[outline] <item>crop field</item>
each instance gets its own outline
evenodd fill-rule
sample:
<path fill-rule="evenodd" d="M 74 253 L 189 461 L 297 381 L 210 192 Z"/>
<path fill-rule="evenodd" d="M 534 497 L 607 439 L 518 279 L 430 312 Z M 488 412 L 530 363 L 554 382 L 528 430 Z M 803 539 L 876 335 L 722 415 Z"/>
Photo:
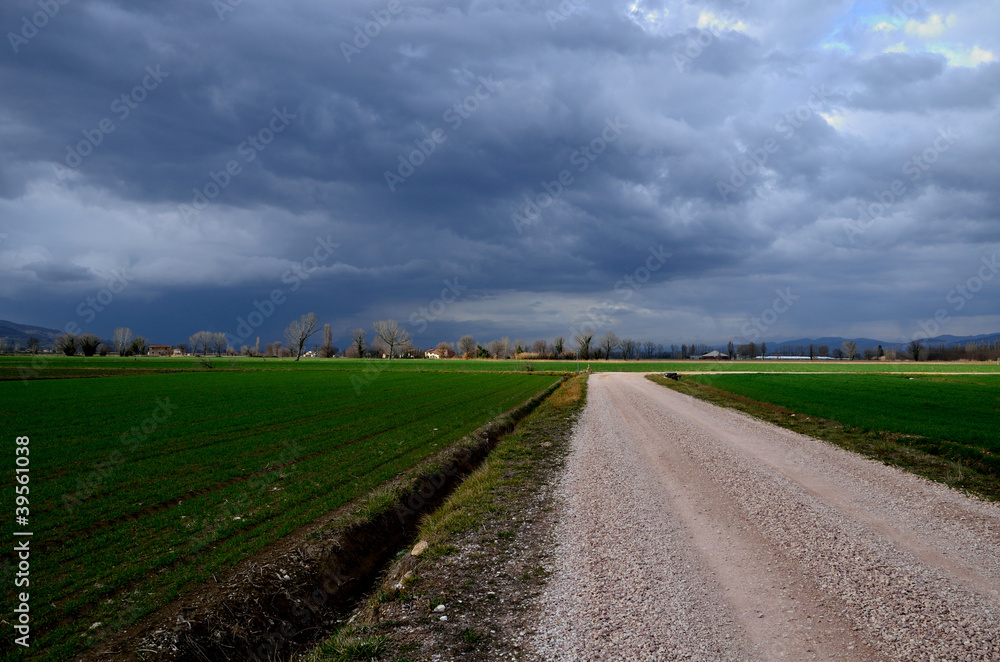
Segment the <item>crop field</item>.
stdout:
<path fill-rule="evenodd" d="M 973 468 L 996 482 L 1000 479 L 1000 375 L 917 375 L 908 377 L 895 375 L 754 375 L 695 375 L 687 379 L 757 401 L 780 406 L 797 413 L 834 421 L 866 433 L 879 433 L 890 443 L 902 444 Z"/>
<path fill-rule="evenodd" d="M 30 473 L 31 587 L 33 651 L 45 651 L 46 659 L 65 659 L 102 633 L 134 621 L 187 590 L 296 529 L 367 492 L 553 384 L 557 377 L 534 374 L 465 374 L 306 370 L 202 370 L 195 372 L 92 379 L 47 379 L 0 381 L 0 426 L 8 437 L 30 435 Z M 13 599 L 13 556 L 8 550 L 3 557 L 5 605 Z M 13 513 L 13 471 L 3 472 L 4 508 Z M 13 522 L 5 518 L 5 540 L 12 540 Z M 52 359 L 50 370 L 75 359 Z"/>
<path fill-rule="evenodd" d="M 303 359 L 296 363 L 293 359 L 226 357 L 174 357 L 168 358 L 70 357 L 46 355 L 37 357 L 19 356 L 0 357 L 0 380 L 26 380 L 80 377 L 116 376 L 126 374 L 151 374 L 222 371 L 336 371 L 375 372 L 520 372 L 530 369 L 541 372 L 575 372 L 589 369 L 595 372 L 684 372 L 841 373 L 949 373 L 1000 374 L 1000 365 L 988 363 L 934 363 L 846 361 L 736 361 L 732 362 L 688 361 L 647 361 L 465 360 L 400 359 L 391 361 L 376 359 Z"/>

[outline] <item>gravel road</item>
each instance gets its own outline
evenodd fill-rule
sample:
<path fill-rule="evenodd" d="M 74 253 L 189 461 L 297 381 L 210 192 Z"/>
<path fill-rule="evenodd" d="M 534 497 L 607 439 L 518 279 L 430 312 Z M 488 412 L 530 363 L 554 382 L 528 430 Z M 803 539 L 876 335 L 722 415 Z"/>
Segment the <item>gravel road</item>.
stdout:
<path fill-rule="evenodd" d="M 1000 508 L 826 444 L 691 398 L 648 381 L 640 374 L 609 374 L 591 376 L 586 407 L 575 434 L 567 469 L 559 488 L 556 563 L 539 607 L 541 617 L 530 658 L 549 660 L 1000 660 Z"/>

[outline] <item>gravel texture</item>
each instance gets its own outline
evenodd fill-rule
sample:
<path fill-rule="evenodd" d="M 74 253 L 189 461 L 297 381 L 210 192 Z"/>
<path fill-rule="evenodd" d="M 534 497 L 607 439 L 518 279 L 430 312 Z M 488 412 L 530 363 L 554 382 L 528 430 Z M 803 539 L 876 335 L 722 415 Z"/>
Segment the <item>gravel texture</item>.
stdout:
<path fill-rule="evenodd" d="M 547 660 L 979 660 L 1000 661 L 1000 508 L 826 444 L 671 391 L 637 375 L 603 374 L 591 376 L 587 405 L 573 439 L 567 470 L 558 491 L 557 550 L 549 583 L 539 601 L 541 620 L 528 657 Z"/>

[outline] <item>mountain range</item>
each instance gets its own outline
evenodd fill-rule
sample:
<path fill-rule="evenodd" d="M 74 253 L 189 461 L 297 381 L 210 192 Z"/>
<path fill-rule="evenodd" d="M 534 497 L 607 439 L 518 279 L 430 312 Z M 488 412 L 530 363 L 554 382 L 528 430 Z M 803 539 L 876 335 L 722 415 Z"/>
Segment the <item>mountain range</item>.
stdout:
<path fill-rule="evenodd" d="M 57 337 L 62 334 L 62 331 L 38 326 L 21 324 L 5 320 L 0 320 L 0 338 L 5 338 L 12 347 L 16 342 L 23 349 L 26 345 L 29 337 L 34 336 L 39 338 L 41 347 L 51 347 Z"/>

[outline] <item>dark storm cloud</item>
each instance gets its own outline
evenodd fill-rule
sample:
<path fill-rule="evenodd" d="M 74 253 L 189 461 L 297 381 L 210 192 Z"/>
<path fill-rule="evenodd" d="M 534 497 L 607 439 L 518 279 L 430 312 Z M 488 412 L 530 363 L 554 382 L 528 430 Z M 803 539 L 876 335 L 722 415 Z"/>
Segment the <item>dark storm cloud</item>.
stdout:
<path fill-rule="evenodd" d="M 602 324 L 631 336 L 727 339 L 784 284 L 795 283 L 823 306 L 794 306 L 773 333 L 847 333 L 849 327 L 903 335 L 947 282 L 922 278 L 929 259 L 940 278 L 964 274 L 970 255 L 998 248 L 995 121 L 1000 64 L 988 61 L 999 13 L 968 3 L 893 17 L 891 3 L 599 2 L 524 2 L 172 3 L 71 0 L 28 39 L 8 39 L 0 63 L 0 145 L 1 288 L 16 314 L 54 325 L 74 316 L 75 303 L 103 287 L 114 270 L 129 266 L 136 278 L 95 325 L 150 325 L 178 340 L 203 327 L 231 331 L 262 296 L 281 288 L 289 301 L 260 330 L 275 337 L 290 318 L 310 308 L 342 330 L 390 316 L 420 327 L 424 344 L 467 327 L 478 334 L 565 336 L 592 306 L 603 307 Z M 907 188 L 858 234 L 845 229 L 898 178 Z M 19 34 L 41 5 L 21 0 L 0 7 L 4 33 Z M 293 290 L 287 274 L 308 259 L 321 236 L 340 245 Z M 671 254 L 638 287 L 620 285 L 642 268 L 652 251 Z M 428 315 L 446 282 L 457 278 L 464 289 L 443 310 Z M 957 13 L 946 39 L 932 40 L 934 11 Z M 889 296 L 900 293 L 892 308 L 856 305 L 857 296 Z M 963 137 L 934 154 L 935 139 L 949 127 Z"/>

